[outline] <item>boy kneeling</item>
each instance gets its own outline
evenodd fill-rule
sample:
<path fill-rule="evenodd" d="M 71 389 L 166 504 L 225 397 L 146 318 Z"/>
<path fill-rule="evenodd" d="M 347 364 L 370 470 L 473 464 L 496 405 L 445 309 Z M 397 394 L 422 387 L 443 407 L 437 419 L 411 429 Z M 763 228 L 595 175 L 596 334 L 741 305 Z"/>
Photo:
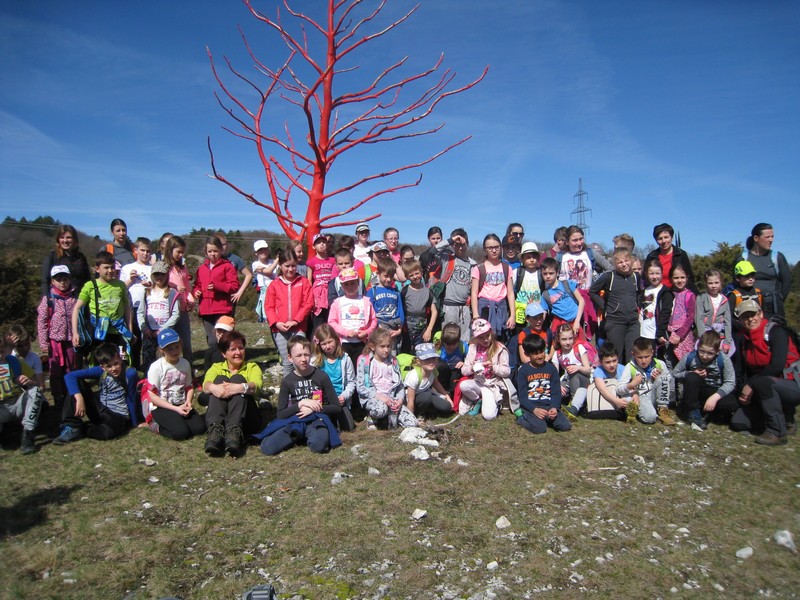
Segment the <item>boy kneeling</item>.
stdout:
<path fill-rule="evenodd" d="M 523 350 L 531 361 L 519 367 L 516 382 L 521 408 L 516 411 L 517 423 L 534 434 L 545 433 L 548 425 L 557 431 L 569 431 L 572 425 L 560 409 L 561 403 L 561 389 L 558 371 L 552 363 L 546 361 L 546 351 L 545 342 L 539 335 L 530 334 L 523 343 Z"/>

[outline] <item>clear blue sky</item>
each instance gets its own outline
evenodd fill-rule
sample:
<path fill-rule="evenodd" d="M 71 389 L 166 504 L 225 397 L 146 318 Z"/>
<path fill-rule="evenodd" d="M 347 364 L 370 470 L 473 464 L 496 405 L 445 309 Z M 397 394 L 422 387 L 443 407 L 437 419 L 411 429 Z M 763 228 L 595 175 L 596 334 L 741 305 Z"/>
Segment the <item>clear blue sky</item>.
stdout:
<path fill-rule="evenodd" d="M 630 231 L 641 246 L 651 243 L 652 225 L 666 220 L 679 230 L 686 250 L 705 254 L 719 241 L 742 242 L 757 221 L 774 223 L 777 247 L 792 261 L 800 260 L 800 3 L 792 1 L 752 2 L 736 1 L 617 2 L 426 0 L 415 16 L 359 62 L 365 76 L 405 55 L 416 69 L 431 64 L 442 50 L 461 83 L 491 67 L 481 86 L 442 105 L 432 122 L 447 124 L 439 136 L 342 161 L 333 168 L 335 181 L 346 182 L 368 174 L 368 169 L 417 160 L 468 134 L 474 139 L 426 168 L 421 186 L 368 203 L 357 215 L 383 212 L 372 231 L 396 225 L 404 241 L 423 242 L 428 226 L 465 227 L 475 240 L 490 232 L 503 233 L 508 221 L 522 221 L 530 238 L 548 241 L 555 226 L 569 223 L 579 176 L 588 192 L 590 239 L 608 245 L 615 232 Z M 199 227 L 278 230 L 274 218 L 207 176 L 210 170 L 205 138 L 211 135 L 219 168 L 230 180 L 266 199 L 263 177 L 251 146 L 220 129 L 232 124 L 211 95 L 216 88 L 204 49 L 207 44 L 219 59 L 226 54 L 241 70 L 252 70 L 237 30 L 240 24 L 266 64 L 277 66 L 285 51 L 237 0 L 198 0 L 191 2 L 33 1 L 0 0 L 0 218 L 48 214 L 88 232 L 106 236 L 111 218 L 124 217 L 132 235 L 158 236 L 164 230 L 180 232 Z M 262 11 L 273 14 L 277 1 L 255 2 Z M 409 2 L 389 2 L 389 14 L 399 14 Z M 284 107 L 275 114 L 275 128 L 281 128 L 288 112 Z M 323 6 L 319 1 L 296 6 Z"/>

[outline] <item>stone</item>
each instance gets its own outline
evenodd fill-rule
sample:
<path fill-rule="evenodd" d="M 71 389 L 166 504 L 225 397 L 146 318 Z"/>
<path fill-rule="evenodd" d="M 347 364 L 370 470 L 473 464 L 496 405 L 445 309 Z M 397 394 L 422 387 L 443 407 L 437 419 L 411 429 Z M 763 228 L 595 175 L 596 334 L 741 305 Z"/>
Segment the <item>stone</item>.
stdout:
<path fill-rule="evenodd" d="M 797 549 L 791 532 L 787 530 L 777 530 L 774 535 L 774 539 L 777 544 L 786 548 L 790 550 L 791 552 L 796 553 Z"/>
<path fill-rule="evenodd" d="M 750 558 L 753 554 L 753 547 L 743 547 L 735 553 L 737 558 L 744 559 Z"/>
<path fill-rule="evenodd" d="M 412 450 L 410 454 L 414 459 L 419 460 L 428 460 L 430 457 L 430 455 L 426 449 L 422 446 L 418 446 L 413 450 Z"/>
<path fill-rule="evenodd" d="M 505 515 L 503 515 L 496 520 L 495 524 L 496 528 L 500 529 L 504 529 L 510 527 L 511 525 L 510 521 L 508 519 Z"/>
<path fill-rule="evenodd" d="M 499 565 L 497 561 L 492 561 L 486 565 L 487 570 L 493 571 L 498 569 Z"/>
<path fill-rule="evenodd" d="M 368 474 L 372 476 L 379 476 L 381 473 L 378 469 L 373 467 L 369 467 L 368 470 Z"/>
<path fill-rule="evenodd" d="M 427 516 L 427 511 L 422 509 L 415 509 L 411 515 L 412 519 L 416 520 L 420 520 L 425 517 Z"/>

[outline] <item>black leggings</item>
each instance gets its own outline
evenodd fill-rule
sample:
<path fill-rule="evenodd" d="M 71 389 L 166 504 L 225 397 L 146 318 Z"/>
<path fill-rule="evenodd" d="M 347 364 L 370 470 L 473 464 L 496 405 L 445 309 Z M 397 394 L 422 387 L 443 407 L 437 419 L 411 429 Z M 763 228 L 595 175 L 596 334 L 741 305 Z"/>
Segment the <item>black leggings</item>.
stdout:
<path fill-rule="evenodd" d="M 252 395 L 237 394 L 225 399 L 221 399 L 209 393 L 208 409 L 205 416 L 206 423 L 209 427 L 214 424 L 221 424 L 225 427 L 240 426 L 245 434 L 250 434 L 259 432 L 263 426 L 260 412 Z M 217 384 L 228 382 L 237 383 L 247 383 L 246 379 L 238 373 L 229 378 L 220 374 L 213 382 Z"/>
<path fill-rule="evenodd" d="M 159 434 L 174 440 L 183 441 L 193 436 L 202 434 L 206 431 L 205 419 L 193 409 L 186 417 L 172 410 L 166 408 L 158 407 L 151 411 L 154 420 L 159 426 Z"/>

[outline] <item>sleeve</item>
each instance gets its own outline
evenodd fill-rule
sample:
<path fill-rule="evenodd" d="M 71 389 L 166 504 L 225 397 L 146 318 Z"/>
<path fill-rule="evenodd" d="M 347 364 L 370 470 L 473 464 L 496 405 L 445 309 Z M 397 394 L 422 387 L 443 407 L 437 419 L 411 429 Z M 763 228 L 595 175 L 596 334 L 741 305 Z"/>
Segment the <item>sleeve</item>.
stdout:
<path fill-rule="evenodd" d="M 404 386 L 407 388 L 413 388 L 414 390 L 418 390 L 420 385 L 419 377 L 418 377 L 416 369 L 412 368 L 406 375 L 403 381 Z"/>
<path fill-rule="evenodd" d="M 509 354 L 506 348 L 500 344 L 500 351 L 495 354 L 493 362 L 493 370 L 496 377 L 507 378 L 511 375 L 511 370 L 509 366 Z"/>
<path fill-rule="evenodd" d="M 290 378 L 288 377 L 284 377 L 281 384 L 278 396 L 278 404 L 276 417 L 280 419 L 288 418 L 297 413 L 289 408 Z"/>
<path fill-rule="evenodd" d="M 732 319 L 733 319 L 731 306 L 723 296 L 724 305 L 721 306 L 723 321 L 724 340 L 726 344 L 730 344 L 732 340 Z"/>
<path fill-rule="evenodd" d="M 342 358 L 343 383 L 343 390 L 342 395 L 347 399 L 352 398 L 356 390 L 356 375 L 355 368 L 351 359 L 348 354 L 344 354 Z"/>
<path fill-rule="evenodd" d="M 371 301 L 367 296 L 363 296 L 364 304 L 364 309 L 366 317 L 365 330 L 367 334 L 371 334 L 378 326 L 376 313 L 373 306 Z"/>
<path fill-rule="evenodd" d="M 735 369 L 731 360 L 726 355 L 722 354 L 722 361 L 723 365 L 722 376 L 723 382 L 721 387 L 716 391 L 723 397 L 732 393 L 736 387 L 736 378 Z"/>
<path fill-rule="evenodd" d="M 261 369 L 256 362 L 248 361 L 248 365 L 245 377 L 247 381 L 255 385 L 255 390 L 254 397 L 258 399 L 261 387 L 263 383 L 263 374 Z"/>
<path fill-rule="evenodd" d="M 533 412 L 534 407 L 528 396 L 528 383 L 527 376 L 530 368 L 527 364 L 524 365 L 518 370 L 515 383 L 516 386 L 518 399 L 521 407 L 528 412 Z"/>
<path fill-rule="evenodd" d="M 41 352 L 49 352 L 49 322 L 50 318 L 48 300 L 48 296 L 46 295 L 42 297 L 37 310 L 37 339 Z"/>
<path fill-rule="evenodd" d="M 672 309 L 674 301 L 674 296 L 671 290 L 663 288 L 658 299 L 659 309 L 658 317 L 656 325 L 656 335 L 657 339 L 663 337 L 665 338 L 669 335 L 667 330 L 672 313 Z"/>
<path fill-rule="evenodd" d="M 341 310 L 338 296 L 329 306 L 328 323 L 340 337 L 346 337 L 345 330 L 341 323 Z"/>
<path fill-rule="evenodd" d="M 604 255 L 599 252 L 593 252 L 595 263 L 594 270 L 599 273 L 610 272 L 613 268 L 611 263 Z"/>
<path fill-rule="evenodd" d="M 710 316 L 706 308 L 706 301 L 707 295 L 703 293 L 697 296 L 695 302 L 695 311 L 694 322 L 697 335 L 701 334 L 706 330 L 705 321 L 705 317 Z"/>
<path fill-rule="evenodd" d="M 376 395 L 374 387 L 368 383 L 369 375 L 369 359 L 363 355 L 357 359 L 357 392 L 362 401 L 374 400 Z"/>
<path fill-rule="evenodd" d="M 267 288 L 264 303 L 264 311 L 268 322 L 273 328 L 277 322 L 282 322 L 278 315 L 277 306 L 277 293 L 279 286 L 283 286 L 283 283 L 278 282 L 274 282 Z"/>
<path fill-rule="evenodd" d="M 203 383 L 213 383 L 218 375 L 222 374 L 222 363 L 215 363 L 205 372 Z"/>
<path fill-rule="evenodd" d="M 625 385 L 631 382 L 632 378 L 631 373 L 632 369 L 626 364 L 623 369 L 623 371 L 619 379 L 620 385 Z"/>
<path fill-rule="evenodd" d="M 478 266 L 473 266 L 470 270 L 470 279 L 475 279 L 475 280 L 479 279 L 479 271 Z"/>
<path fill-rule="evenodd" d="M 550 374 L 550 381 L 551 393 L 550 398 L 551 402 L 549 407 L 559 409 L 562 403 L 561 386 L 558 372 L 554 367 Z"/>
<path fill-rule="evenodd" d="M 405 316 L 402 298 L 398 291 L 397 300 L 397 318 L 399 323 L 401 327 L 405 322 Z"/>
<path fill-rule="evenodd" d="M 589 292 L 592 301 L 597 311 L 603 311 L 605 302 L 603 298 L 601 297 L 600 292 L 605 289 L 611 277 L 610 272 L 606 272 L 601 275 L 591 284 Z"/>
<path fill-rule="evenodd" d="M 166 322 L 164 323 L 163 328 L 174 327 L 178 322 L 180 315 L 180 306 L 177 291 L 170 289 L 168 295 L 168 301 L 170 309 L 170 313 Z"/>
<path fill-rule="evenodd" d="M 693 353 L 689 353 L 680 359 L 680 360 L 673 370 L 673 378 L 676 380 L 681 380 L 685 378 L 686 372 L 688 367 L 687 360 Z"/>
<path fill-rule="evenodd" d="M 150 384 L 150 385 L 160 391 L 161 385 L 162 372 L 161 365 L 161 360 L 159 359 L 152 363 L 148 370 L 147 375 L 147 380 Z"/>
<path fill-rule="evenodd" d="M 464 363 L 461 369 L 462 375 L 469 377 L 474 374 L 473 367 L 475 362 L 476 354 L 476 349 L 474 345 L 470 344 L 466 355 L 464 359 Z"/>
<path fill-rule="evenodd" d="M 786 300 L 791 290 L 792 276 L 792 271 L 785 257 L 782 253 L 778 252 L 777 257 L 778 277 L 780 285 L 779 289 L 781 296 L 784 301 Z"/>
<path fill-rule="evenodd" d="M 306 278 L 302 278 L 300 293 L 301 291 L 301 305 L 295 320 L 301 323 L 306 320 L 311 313 L 314 307 L 314 301 L 310 283 Z"/>
<path fill-rule="evenodd" d="M 339 296 L 336 286 L 336 278 L 332 278 L 328 283 L 327 292 L 328 304 L 329 308 L 333 303 Z"/>
<path fill-rule="evenodd" d="M 145 294 L 144 301 L 138 303 L 136 310 L 136 321 L 138 324 L 140 331 L 145 331 L 147 298 L 147 294 Z M 170 290 L 171 292 L 174 290 Z"/>
<path fill-rule="evenodd" d="M 200 289 L 205 279 L 203 271 L 204 266 L 205 265 L 201 264 L 196 271 L 194 279 L 194 283 L 191 289 L 191 294 L 193 298 L 195 294 Z"/>
<path fill-rule="evenodd" d="M 769 347 L 771 351 L 771 359 L 769 364 L 757 375 L 764 375 L 779 378 L 783 378 L 783 371 L 786 363 L 789 347 L 788 333 L 784 328 L 778 325 L 773 325 L 769 332 Z"/>
<path fill-rule="evenodd" d="M 86 369 L 68 372 L 65 376 L 65 382 L 68 394 L 72 396 L 80 392 L 79 382 L 86 379 L 93 380 L 99 379 L 103 373 L 102 367 L 97 366 Z"/>
<path fill-rule="evenodd" d="M 138 390 L 137 386 L 138 380 L 138 373 L 133 367 L 129 367 L 126 371 L 126 399 L 131 421 L 132 428 L 136 428 L 143 419 L 141 404 L 138 400 Z"/>

